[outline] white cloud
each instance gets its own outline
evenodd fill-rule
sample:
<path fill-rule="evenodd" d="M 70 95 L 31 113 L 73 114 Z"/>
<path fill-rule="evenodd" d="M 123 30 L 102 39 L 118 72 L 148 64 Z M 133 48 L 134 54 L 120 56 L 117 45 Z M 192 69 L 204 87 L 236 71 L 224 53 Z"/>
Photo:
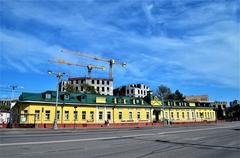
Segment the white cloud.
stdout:
<path fill-rule="evenodd" d="M 2 46 L 1 49 L 1 56 L 5 61 L 0 64 L 4 64 L 0 67 L 2 68 L 6 68 L 9 66 L 20 71 L 21 72 L 29 72 L 42 73 L 41 69 L 42 71 L 43 65 L 47 65 L 48 63 L 48 58 L 57 57 L 56 52 L 61 47 L 57 46 L 51 46 L 38 39 L 33 36 L 19 32 L 2 29 L 0 32 L 0 42 Z"/>
<path fill-rule="evenodd" d="M 62 4 L 57 3 L 53 5 L 46 6 L 42 3 L 36 5 L 33 3 L 10 3 L 8 6 L 9 12 L 19 19 L 25 21 L 36 21 L 49 27 L 54 28 L 61 28 L 63 36 L 73 40 L 62 39 L 70 43 L 77 43 L 73 50 L 78 50 L 102 56 L 117 58 L 121 60 L 130 62 L 125 71 L 120 68 L 114 67 L 115 73 L 137 80 L 137 78 L 148 80 L 176 82 L 180 83 L 193 82 L 207 80 L 217 85 L 236 87 L 240 84 L 239 45 L 239 24 L 236 20 L 236 10 L 238 9 L 234 3 L 221 2 L 201 3 L 197 5 L 189 5 L 190 1 L 185 3 L 178 1 L 171 3 L 168 1 L 156 1 L 149 3 L 143 2 L 142 6 L 134 2 L 128 3 L 126 1 L 122 2 L 107 4 L 96 4 L 92 2 L 80 5 L 72 2 Z M 23 71 L 30 70 L 34 72 L 40 72 L 39 66 L 46 63 L 47 58 L 59 58 L 59 55 L 55 54 L 60 47 L 60 43 L 53 46 L 43 40 L 29 34 L 18 31 L 3 30 L 1 33 L 5 51 L 11 66 Z M 74 62 L 81 62 L 81 60 L 63 54 L 62 57 Z M 77 74 L 79 69 L 74 69 L 73 72 Z M 25 56 L 24 62 L 20 60 L 22 56 Z M 88 43 L 86 45 L 80 44 L 84 42 Z M 96 64 L 102 65 L 102 62 Z"/>

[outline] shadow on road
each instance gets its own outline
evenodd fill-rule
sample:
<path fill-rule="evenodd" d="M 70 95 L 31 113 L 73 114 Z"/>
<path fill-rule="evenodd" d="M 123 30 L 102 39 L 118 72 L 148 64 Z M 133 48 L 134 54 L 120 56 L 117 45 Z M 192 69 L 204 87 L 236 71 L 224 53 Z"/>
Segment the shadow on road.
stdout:
<path fill-rule="evenodd" d="M 192 146 L 197 147 L 211 149 L 219 149 L 223 150 L 221 149 L 232 150 L 236 150 L 240 151 L 240 148 L 238 147 L 225 146 L 219 145 L 210 145 L 204 144 L 194 143 L 182 142 L 178 142 L 165 140 L 161 140 L 157 139 L 156 141 L 155 139 L 155 142 L 166 143 L 178 145 L 188 146 Z"/>

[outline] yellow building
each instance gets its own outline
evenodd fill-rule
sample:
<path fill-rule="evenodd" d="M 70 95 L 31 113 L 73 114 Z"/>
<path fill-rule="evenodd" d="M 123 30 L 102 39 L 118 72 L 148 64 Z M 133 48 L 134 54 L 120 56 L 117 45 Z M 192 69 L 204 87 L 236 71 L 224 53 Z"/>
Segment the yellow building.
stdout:
<path fill-rule="evenodd" d="M 153 110 L 153 121 L 157 122 L 161 121 L 160 122 L 164 120 L 170 123 L 170 122 L 175 124 L 182 123 L 193 123 L 208 122 L 212 122 L 216 121 L 216 116 L 215 111 L 213 106 L 212 108 L 210 102 L 206 102 L 188 101 L 182 101 L 168 100 L 164 101 L 164 106 L 162 105 L 162 101 L 159 100 L 158 97 L 149 95 L 147 100 L 151 103 Z"/>
<path fill-rule="evenodd" d="M 103 126 L 107 121 L 111 125 L 117 126 L 132 125 L 142 126 L 143 125 L 150 125 L 154 122 L 160 122 L 164 120 L 169 123 L 184 123 L 191 122 L 214 121 L 216 117 L 213 108 L 208 106 L 208 103 L 170 101 L 166 101 L 163 108 L 161 100 L 160 102 L 157 97 L 152 96 L 151 91 L 146 98 L 134 98 L 122 96 L 107 96 L 82 93 L 70 93 L 62 92 L 59 96 L 59 100 L 57 108 L 57 118 L 59 127 L 72 127 L 95 126 Z M 55 117 L 55 111 L 56 91 L 47 91 L 43 93 L 22 93 L 14 109 L 18 117 L 15 120 L 21 125 L 35 125 L 35 127 L 51 128 Z"/>

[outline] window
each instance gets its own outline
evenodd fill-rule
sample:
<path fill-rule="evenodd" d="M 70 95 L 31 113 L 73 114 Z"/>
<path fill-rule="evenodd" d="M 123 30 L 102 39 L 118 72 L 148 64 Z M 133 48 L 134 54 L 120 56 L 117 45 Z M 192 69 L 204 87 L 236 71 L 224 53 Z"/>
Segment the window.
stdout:
<path fill-rule="evenodd" d="M 195 118 L 195 114 L 196 113 L 192 112 L 192 118 Z"/>
<path fill-rule="evenodd" d="M 93 120 L 94 120 L 94 112 L 92 110 L 90 113 L 90 119 Z"/>
<path fill-rule="evenodd" d="M 107 112 L 107 120 L 111 120 L 111 112 Z"/>
<path fill-rule="evenodd" d="M 78 120 L 78 112 L 76 111 L 74 111 L 74 120 Z"/>
<path fill-rule="evenodd" d="M 40 120 L 40 110 L 35 110 L 35 120 Z"/>
<path fill-rule="evenodd" d="M 171 118 L 174 119 L 174 114 L 175 113 L 171 112 Z"/>
<path fill-rule="evenodd" d="M 187 113 L 187 119 L 189 120 L 190 119 L 190 115 L 188 111 Z"/>
<path fill-rule="evenodd" d="M 107 85 L 109 85 L 109 81 L 107 81 Z"/>
<path fill-rule="evenodd" d="M 76 80 L 76 84 L 78 84 L 78 80 Z"/>
<path fill-rule="evenodd" d="M 177 112 L 177 119 L 179 120 L 180 119 L 179 112 Z"/>
<path fill-rule="evenodd" d="M 69 111 L 65 111 L 65 120 L 69 120 Z"/>
<path fill-rule="evenodd" d="M 134 92 L 134 90 L 132 88 L 131 91 L 132 95 Z"/>
<path fill-rule="evenodd" d="M 64 100 L 69 100 L 69 95 L 67 94 L 64 95 Z"/>
<path fill-rule="evenodd" d="M 108 93 L 110 89 L 108 88 L 110 87 L 107 87 L 107 91 Z"/>
<path fill-rule="evenodd" d="M 202 112 L 200 112 L 200 117 L 203 118 L 204 117 L 204 113 Z"/>
<path fill-rule="evenodd" d="M 140 103 L 139 99 L 136 99 L 136 104 L 139 104 Z"/>
<path fill-rule="evenodd" d="M 129 112 L 129 120 L 132 120 L 132 112 Z"/>
<path fill-rule="evenodd" d="M 57 120 L 60 120 L 60 111 L 57 111 Z"/>
<path fill-rule="evenodd" d="M 118 115 L 120 121 L 122 118 L 122 112 L 119 112 Z"/>
<path fill-rule="evenodd" d="M 46 99 L 51 99 L 51 94 L 50 93 L 46 93 L 45 96 Z"/>
<path fill-rule="evenodd" d="M 196 115 L 197 113 L 197 119 L 199 117 L 199 113 L 197 111 Z"/>
<path fill-rule="evenodd" d="M 50 120 L 50 110 L 46 110 L 45 113 L 45 120 Z"/>
<path fill-rule="evenodd" d="M 146 112 L 146 119 L 149 119 L 149 112 Z"/>
<path fill-rule="evenodd" d="M 105 90 L 105 87 L 102 87 L 102 92 L 106 91 Z"/>
<path fill-rule="evenodd" d="M 182 113 L 182 118 L 184 119 L 185 118 L 184 113 L 183 111 Z"/>
<path fill-rule="evenodd" d="M 137 112 L 137 119 L 140 119 L 140 112 Z"/>
<path fill-rule="evenodd" d="M 168 112 L 165 112 L 165 118 L 168 119 Z"/>
<path fill-rule="evenodd" d="M 97 84 L 99 84 L 99 80 L 97 80 Z"/>
<path fill-rule="evenodd" d="M 86 118 L 86 111 L 82 111 L 82 120 L 85 120 Z"/>
<path fill-rule="evenodd" d="M 103 79 L 102 82 L 103 86 L 105 83 Z"/>
<path fill-rule="evenodd" d="M 97 92 L 99 92 L 99 87 L 97 87 Z"/>
<path fill-rule="evenodd" d="M 103 118 L 103 112 L 101 110 L 99 113 L 99 120 L 102 120 Z"/>
<path fill-rule="evenodd" d="M 92 84 L 94 84 L 94 80 L 92 80 Z"/>

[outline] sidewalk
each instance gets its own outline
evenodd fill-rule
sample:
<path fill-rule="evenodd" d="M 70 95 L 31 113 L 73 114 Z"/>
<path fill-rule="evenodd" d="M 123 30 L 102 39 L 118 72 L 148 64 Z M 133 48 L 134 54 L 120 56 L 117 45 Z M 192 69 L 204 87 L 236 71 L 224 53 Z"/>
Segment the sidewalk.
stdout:
<path fill-rule="evenodd" d="M 165 123 L 164 127 L 161 123 L 159 126 L 140 126 L 142 127 L 136 126 L 113 126 L 95 127 L 89 127 L 71 128 L 59 128 L 56 130 L 55 130 L 51 128 L 0 128 L 0 135 L 2 132 L 2 134 L 10 132 L 11 133 L 16 133 L 20 132 L 27 133 L 64 133 L 62 132 L 70 133 L 78 131 L 96 131 L 101 131 L 101 132 L 106 130 L 107 131 L 122 129 L 130 130 L 148 128 L 170 128 L 189 127 L 193 127 L 210 126 L 214 126 L 223 125 L 226 123 L 210 123 L 206 124 L 180 124 L 166 125 Z"/>

